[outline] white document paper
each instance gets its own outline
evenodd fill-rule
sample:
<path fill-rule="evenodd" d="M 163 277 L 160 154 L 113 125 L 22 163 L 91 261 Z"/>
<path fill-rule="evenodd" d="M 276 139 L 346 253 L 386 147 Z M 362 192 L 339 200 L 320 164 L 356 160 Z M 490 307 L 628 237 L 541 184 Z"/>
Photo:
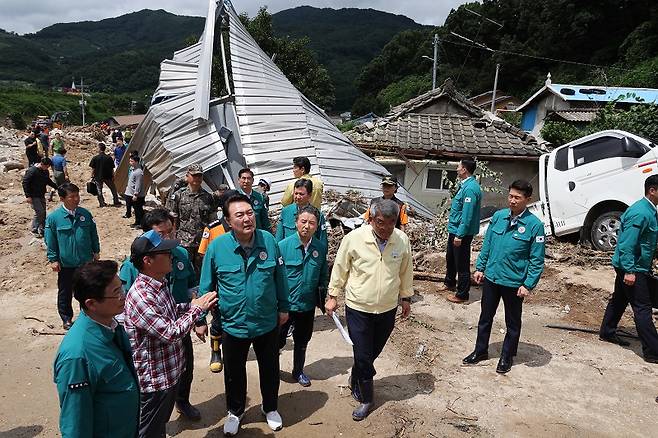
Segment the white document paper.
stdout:
<path fill-rule="evenodd" d="M 344 328 L 339 319 L 336 312 L 332 312 L 332 318 L 337 328 L 344 339 L 349 345 L 353 345 L 353 343 L 346 329 Z"/>

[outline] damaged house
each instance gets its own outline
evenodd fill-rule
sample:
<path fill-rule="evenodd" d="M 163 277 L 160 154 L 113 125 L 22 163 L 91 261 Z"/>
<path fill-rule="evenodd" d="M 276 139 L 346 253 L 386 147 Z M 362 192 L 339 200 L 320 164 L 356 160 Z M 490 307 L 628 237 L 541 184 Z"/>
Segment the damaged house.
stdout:
<path fill-rule="evenodd" d="M 506 206 L 506 187 L 514 180 L 520 178 L 527 179 L 537 188 L 538 157 L 547 150 L 530 135 L 482 110 L 456 90 L 449 78 L 441 87 L 430 91 L 393 108 L 385 117 L 358 127 L 347 133 L 348 138 L 363 151 L 388 169 L 414 197 L 436 212 L 441 203 L 450 196 L 450 189 L 456 179 L 456 164 L 462 158 L 475 156 L 479 160 L 488 162 L 488 168 L 500 178 L 499 182 L 485 178 L 484 185 L 503 187 L 502 193 L 484 192 L 482 206 L 484 210 L 490 211 Z"/>
<path fill-rule="evenodd" d="M 293 178 L 291 167 L 293 156 L 307 156 L 312 164 L 311 174 L 320 177 L 326 190 L 335 190 L 342 193 L 356 189 L 365 197 L 379 196 L 381 178 L 389 173 L 384 167 L 355 147 L 334 125 L 324 112 L 295 88 L 265 52 L 259 47 L 243 25 L 230 2 L 209 0 L 204 32 L 199 42 L 174 53 L 173 59 L 162 61 L 159 85 L 154 93 L 151 107 L 134 133 L 128 150 L 138 150 L 147 175 L 161 193 L 166 193 L 177 179 L 185 175 L 188 165 L 195 163 L 203 165 L 205 186 L 213 190 L 223 183 L 235 188 L 239 168 L 250 167 L 257 178 L 266 177 L 272 182 L 270 195 L 271 205 L 278 205 L 286 186 Z M 432 217 L 432 212 L 411 196 L 405 189 L 399 195 L 423 216 Z M 117 171 L 118 186 L 125 186 L 128 167 L 127 152 Z"/>

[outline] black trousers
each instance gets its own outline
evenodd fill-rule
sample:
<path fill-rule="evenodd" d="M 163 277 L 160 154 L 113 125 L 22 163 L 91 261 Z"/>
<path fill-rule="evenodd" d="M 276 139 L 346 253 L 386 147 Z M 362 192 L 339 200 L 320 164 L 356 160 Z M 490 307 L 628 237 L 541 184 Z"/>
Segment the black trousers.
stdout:
<path fill-rule="evenodd" d="M 641 342 L 644 356 L 658 357 L 658 334 L 652 319 L 652 308 L 647 275 L 642 273 L 635 273 L 635 283 L 632 287 L 623 283 L 624 272 L 616 268 L 616 276 L 613 294 L 606 308 L 600 331 L 600 336 L 607 337 L 615 334 L 618 324 L 629 303 L 633 311 L 636 329 Z"/>
<path fill-rule="evenodd" d="M 500 357 L 504 356 L 511 357 L 516 355 L 520 336 L 522 321 L 522 308 L 523 298 L 517 296 L 518 288 L 502 286 L 494 283 L 485 278 L 482 292 L 481 307 L 475 351 L 481 353 L 487 351 L 494 317 L 501 298 L 503 299 L 505 314 L 506 332 Z"/>
<path fill-rule="evenodd" d="M 58 308 L 58 312 L 63 322 L 72 320 L 73 316 L 72 299 L 73 298 L 72 285 L 73 274 L 76 268 L 60 267 L 60 271 L 58 273 L 58 278 L 57 282 L 58 288 L 57 304 Z"/>
<path fill-rule="evenodd" d="M 143 209 L 145 202 L 145 197 L 137 197 L 137 200 L 133 200 L 130 196 L 130 206 L 134 209 L 135 215 L 135 220 L 134 225 L 141 225 L 144 214 L 144 209 Z"/>
<path fill-rule="evenodd" d="M 210 311 L 212 318 L 210 326 L 210 336 L 222 336 L 222 332 L 221 315 L 218 306 L 214 306 Z"/>
<path fill-rule="evenodd" d="M 463 299 L 468 299 L 470 290 L 471 280 L 470 263 L 471 265 L 471 244 L 473 239 L 473 235 L 463 237 L 460 247 L 454 247 L 455 234 L 450 233 L 447 246 L 446 259 L 446 270 L 445 285 L 450 288 L 456 288 L 456 296 Z"/>
<path fill-rule="evenodd" d="M 293 339 L 294 344 L 293 355 L 293 366 L 292 375 L 296 379 L 302 371 L 305 364 L 305 357 L 308 344 L 312 336 L 315 314 L 315 310 L 303 312 L 296 312 L 290 311 L 288 321 L 280 328 L 279 339 L 279 350 L 285 347 L 289 328 L 294 324 Z"/>
<path fill-rule="evenodd" d="M 102 208 L 106 205 L 103 194 L 103 184 L 107 185 L 111 192 L 113 199 L 114 204 L 118 204 L 120 203 L 115 184 L 112 177 L 108 179 L 104 179 L 102 180 L 98 179 L 94 179 L 98 192 L 97 199 L 98 197 L 99 204 Z"/>
<path fill-rule="evenodd" d="M 352 371 L 353 376 L 359 380 L 371 380 L 376 375 L 376 371 L 374 367 L 374 362 L 383 349 L 393 330 L 397 308 L 391 310 L 384 313 L 378 314 L 368 313 L 359 311 L 346 306 L 346 318 L 350 337 L 353 343 L 353 347 L 354 363 Z"/>
<path fill-rule="evenodd" d="M 193 377 L 194 365 L 194 355 L 191 335 L 188 333 L 182 340 L 183 353 L 185 361 L 185 369 L 179 380 L 176 397 L 176 402 L 189 402 L 189 399 Z"/>
<path fill-rule="evenodd" d="M 255 338 L 237 338 L 223 331 L 222 339 L 224 358 L 224 372 L 226 403 L 228 411 L 237 416 L 241 415 L 245 412 L 247 382 L 246 365 L 249 349 L 252 344 L 256 355 L 259 372 L 260 388 L 262 399 L 262 408 L 266 413 L 278 409 L 278 394 L 280 381 L 279 372 L 279 365 L 278 342 L 279 330 L 277 326 L 274 330 Z"/>
<path fill-rule="evenodd" d="M 184 246 L 188 253 L 189 259 L 196 273 L 197 281 L 200 279 L 200 273 L 202 265 L 203 256 L 198 253 L 199 246 Z"/>
<path fill-rule="evenodd" d="M 123 196 L 125 203 L 126 207 L 126 211 L 125 216 L 129 218 L 132 214 L 132 196 L 125 194 Z"/>
<path fill-rule="evenodd" d="M 139 438 L 166 438 L 166 424 L 169 420 L 174 406 L 177 389 L 177 385 L 165 390 L 148 393 L 140 393 L 140 409 Z"/>

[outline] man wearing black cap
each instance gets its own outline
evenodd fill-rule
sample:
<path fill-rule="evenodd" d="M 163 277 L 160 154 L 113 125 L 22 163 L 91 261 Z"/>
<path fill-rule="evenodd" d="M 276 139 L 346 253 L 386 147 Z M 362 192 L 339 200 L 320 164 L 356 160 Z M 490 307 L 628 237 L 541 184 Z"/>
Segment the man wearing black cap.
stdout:
<path fill-rule="evenodd" d="M 398 205 L 400 209 L 396 225 L 397 228 L 403 231 L 408 223 L 407 206 L 406 204 L 395 196 L 398 188 L 398 181 L 396 177 L 390 176 L 384 176 L 381 185 L 383 196 L 381 197 L 372 199 L 371 206 L 375 201 L 383 199 L 389 199 L 395 201 Z M 367 222 L 369 218 L 370 207 L 365 213 L 364 218 Z"/>
<path fill-rule="evenodd" d="M 127 294 L 125 308 L 124 324 L 131 343 L 134 364 L 140 387 L 140 414 L 139 437 L 164 437 L 166 424 L 173 409 L 179 380 L 186 366 L 182 342 L 184 337 L 189 333 L 198 317 L 217 303 L 216 292 L 211 292 L 188 303 L 177 304 L 168 288 L 165 277 L 172 269 L 172 257 L 171 250 L 179 244 L 178 240 L 162 239 L 156 231 L 152 230 L 135 239 L 131 247 L 131 262 L 139 270 L 139 274 Z"/>

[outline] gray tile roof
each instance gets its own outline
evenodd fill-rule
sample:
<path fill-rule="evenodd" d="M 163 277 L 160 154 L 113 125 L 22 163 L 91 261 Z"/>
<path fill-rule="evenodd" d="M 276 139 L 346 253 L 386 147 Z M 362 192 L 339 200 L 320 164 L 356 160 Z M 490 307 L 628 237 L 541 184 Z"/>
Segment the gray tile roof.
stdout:
<path fill-rule="evenodd" d="M 444 97 L 448 98 L 470 115 L 477 117 L 483 117 L 483 110 L 477 106 L 465 96 L 458 91 L 449 77 L 441 86 L 409 100 L 399 105 L 394 107 L 387 113 L 386 117 L 390 119 L 400 117 L 406 114 L 411 113 L 420 112 L 418 110 Z"/>
<path fill-rule="evenodd" d="M 475 155 L 482 158 L 511 159 L 535 159 L 547 150 L 528 134 L 501 120 L 490 120 L 480 117 L 474 117 L 452 114 L 422 114 L 408 113 L 400 117 L 381 119 L 376 122 L 363 125 L 347 133 L 351 141 L 360 148 L 371 155 L 384 154 L 397 154 L 401 152 L 408 158 L 455 158 Z"/>

